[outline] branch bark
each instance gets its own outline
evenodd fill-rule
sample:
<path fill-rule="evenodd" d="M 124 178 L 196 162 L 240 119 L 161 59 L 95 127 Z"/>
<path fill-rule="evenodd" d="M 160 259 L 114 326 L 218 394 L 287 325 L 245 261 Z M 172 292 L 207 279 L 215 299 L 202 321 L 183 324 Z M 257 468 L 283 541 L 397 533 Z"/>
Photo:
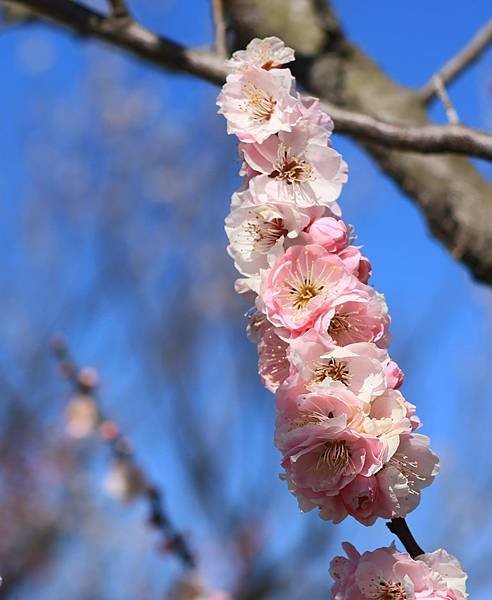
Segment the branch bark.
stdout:
<path fill-rule="evenodd" d="M 492 284 L 492 188 L 466 159 L 444 155 L 423 155 L 438 152 L 469 154 L 492 159 L 492 135 L 458 125 L 437 126 L 429 124 L 425 114 L 424 104 L 417 94 L 394 83 L 362 52 L 346 39 L 333 12 L 323 0 L 230 0 L 224 5 L 239 47 L 255 36 L 277 35 L 298 50 L 296 75 L 307 90 L 321 97 L 336 124 L 337 132 L 349 134 L 362 143 L 387 175 L 415 200 L 424 213 L 434 234 L 444 242 L 453 255 L 464 262 L 477 280 Z M 217 84 L 223 83 L 226 72 L 223 61 L 214 53 L 189 49 L 149 31 L 134 21 L 116 27 L 112 20 L 71 0 L 15 0 L 19 4 L 80 34 L 97 38 L 123 49 L 159 66 L 195 75 Z"/>

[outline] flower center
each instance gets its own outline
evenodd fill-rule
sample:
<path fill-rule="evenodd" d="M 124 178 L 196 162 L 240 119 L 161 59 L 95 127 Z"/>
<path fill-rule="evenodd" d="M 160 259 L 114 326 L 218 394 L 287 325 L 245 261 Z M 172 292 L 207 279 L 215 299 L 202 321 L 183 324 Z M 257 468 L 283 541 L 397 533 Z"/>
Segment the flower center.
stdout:
<path fill-rule="evenodd" d="M 376 596 L 374 596 L 374 600 L 406 600 L 407 597 L 404 589 L 401 583 L 395 583 L 383 581 L 380 581 Z"/>
<path fill-rule="evenodd" d="M 284 228 L 282 219 L 276 218 L 271 221 L 259 222 L 246 222 L 244 225 L 245 234 L 252 239 L 253 249 L 261 253 L 267 253 L 281 237 L 285 237 L 289 231 Z"/>
<path fill-rule="evenodd" d="M 291 287 L 289 292 L 293 297 L 293 304 L 294 308 L 301 310 L 305 309 L 311 299 L 317 296 L 323 291 L 324 287 L 305 277 L 298 285 Z"/>
<path fill-rule="evenodd" d="M 342 333 L 349 330 L 351 326 L 347 316 L 341 313 L 342 314 L 336 314 L 331 320 L 330 324 L 328 328 L 328 332 L 330 336 L 336 338 L 338 334 Z"/>
<path fill-rule="evenodd" d="M 333 476 L 340 474 L 352 463 L 350 449 L 349 449 L 345 440 L 333 442 L 328 442 L 323 446 L 316 463 L 315 469 L 317 470 L 326 469 Z"/>
<path fill-rule="evenodd" d="M 280 142 L 277 155 L 277 161 L 274 166 L 276 167 L 275 170 L 270 173 L 269 177 L 279 179 L 290 185 L 294 183 L 301 183 L 307 181 L 312 177 L 313 169 L 311 164 L 306 159 L 291 156 L 291 149 L 284 144 Z"/>
<path fill-rule="evenodd" d="M 314 368 L 313 377 L 314 383 L 322 383 L 327 377 L 335 381 L 339 381 L 347 387 L 350 382 L 350 372 L 345 362 L 341 361 L 337 361 L 333 358 L 330 358 L 326 364 L 324 363 L 320 364 Z"/>
<path fill-rule="evenodd" d="M 261 122 L 268 122 L 271 118 L 277 102 L 264 90 L 252 83 L 243 84 L 242 91 L 247 97 L 245 109 L 253 120 Z"/>

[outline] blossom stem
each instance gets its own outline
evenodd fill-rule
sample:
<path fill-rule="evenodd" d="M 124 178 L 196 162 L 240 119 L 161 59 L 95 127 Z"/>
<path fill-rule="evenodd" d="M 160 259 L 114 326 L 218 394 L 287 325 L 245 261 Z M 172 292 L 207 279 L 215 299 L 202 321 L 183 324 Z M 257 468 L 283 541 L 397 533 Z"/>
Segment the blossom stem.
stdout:
<path fill-rule="evenodd" d="M 425 553 L 424 550 L 419 546 L 412 534 L 405 519 L 403 518 L 395 518 L 386 523 L 387 526 L 390 531 L 397 536 L 405 548 L 412 558 L 415 558 Z"/>

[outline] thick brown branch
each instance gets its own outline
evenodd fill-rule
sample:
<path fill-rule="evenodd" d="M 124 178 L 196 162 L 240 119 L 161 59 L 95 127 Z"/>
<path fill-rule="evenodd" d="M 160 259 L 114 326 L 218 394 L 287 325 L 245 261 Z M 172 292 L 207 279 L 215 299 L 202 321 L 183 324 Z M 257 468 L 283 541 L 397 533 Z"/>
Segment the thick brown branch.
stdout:
<path fill-rule="evenodd" d="M 435 86 L 434 77 L 439 77 L 443 85 L 448 84 L 461 74 L 465 69 L 478 59 L 481 55 L 492 42 L 492 20 L 479 30 L 468 44 L 457 54 L 446 63 L 419 91 L 419 95 L 423 102 L 428 103 L 435 97 L 437 91 Z"/>
<path fill-rule="evenodd" d="M 226 68 L 220 57 L 211 52 L 197 51 L 191 50 L 149 31 L 136 23 L 131 23 L 125 28 L 115 27 L 113 23 L 102 15 L 68 0 L 17 0 L 21 4 L 29 7 L 41 15 L 46 16 L 83 34 L 95 36 L 117 45 L 159 65 L 193 74 L 215 83 L 222 83 L 227 73 Z M 325 107 L 334 120 L 337 132 L 349 134 L 364 141 L 376 143 L 385 147 L 424 153 L 452 153 L 475 156 L 492 160 L 492 135 L 474 129 L 456 125 L 409 127 L 385 122 L 371 116 L 344 109 L 334 105 L 325 103 Z"/>
<path fill-rule="evenodd" d="M 218 56 L 225 59 L 227 56 L 226 33 L 226 28 L 224 14 L 223 0 L 212 0 L 212 9 L 215 32 L 215 50 Z"/>
<path fill-rule="evenodd" d="M 301 60 L 296 64 L 298 78 L 308 91 L 332 102 L 325 106 L 334 119 L 338 133 L 347 133 L 362 143 L 380 166 L 422 209 L 434 234 L 444 242 L 453 255 L 468 266 L 476 279 L 492 284 L 492 229 L 492 188 L 466 159 L 450 156 L 443 153 L 467 153 L 489 159 L 491 155 L 491 138 L 486 133 L 455 125 L 435 126 L 427 123 L 422 101 L 416 94 L 392 81 L 362 52 L 346 39 L 328 3 L 318 0 L 305 0 L 300 7 L 295 0 L 229 0 L 223 7 L 241 46 L 254 36 L 278 35 L 298 50 Z M 224 62 L 214 53 L 191 50 L 157 35 L 135 23 L 120 27 L 102 15 L 70 0 L 16 0 L 19 4 L 80 34 L 104 40 L 159 66 L 195 75 L 218 84 L 222 83 L 226 74 Z"/>
<path fill-rule="evenodd" d="M 404 518 L 395 518 L 386 523 L 389 530 L 398 537 L 408 553 L 413 559 L 425 553 L 424 550 L 419 546 L 412 534 Z"/>

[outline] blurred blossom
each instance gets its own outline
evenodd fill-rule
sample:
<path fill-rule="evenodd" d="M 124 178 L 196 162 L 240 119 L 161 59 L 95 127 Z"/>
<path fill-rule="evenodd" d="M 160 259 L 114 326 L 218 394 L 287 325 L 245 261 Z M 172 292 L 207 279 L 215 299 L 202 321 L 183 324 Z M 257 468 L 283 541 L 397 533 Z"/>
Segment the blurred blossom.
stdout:
<path fill-rule="evenodd" d="M 111 465 L 103 484 L 104 489 L 107 494 L 115 499 L 125 502 L 131 502 L 145 493 L 147 486 L 144 476 L 141 470 L 126 459 L 115 459 Z"/>
<path fill-rule="evenodd" d="M 66 409 L 66 430 L 73 438 L 83 438 L 93 433 L 97 425 L 98 419 L 98 413 L 97 408 L 91 396 L 86 394 L 77 394 L 71 398 Z"/>
<path fill-rule="evenodd" d="M 92 388 L 96 387 L 99 383 L 99 375 L 96 369 L 92 367 L 85 367 L 80 370 L 78 377 L 80 384 L 81 384 L 87 387 Z"/>
<path fill-rule="evenodd" d="M 196 573 L 194 573 L 186 577 L 177 581 L 166 596 L 166 600 L 232 600 L 230 595 L 221 591 L 208 589 Z"/>

